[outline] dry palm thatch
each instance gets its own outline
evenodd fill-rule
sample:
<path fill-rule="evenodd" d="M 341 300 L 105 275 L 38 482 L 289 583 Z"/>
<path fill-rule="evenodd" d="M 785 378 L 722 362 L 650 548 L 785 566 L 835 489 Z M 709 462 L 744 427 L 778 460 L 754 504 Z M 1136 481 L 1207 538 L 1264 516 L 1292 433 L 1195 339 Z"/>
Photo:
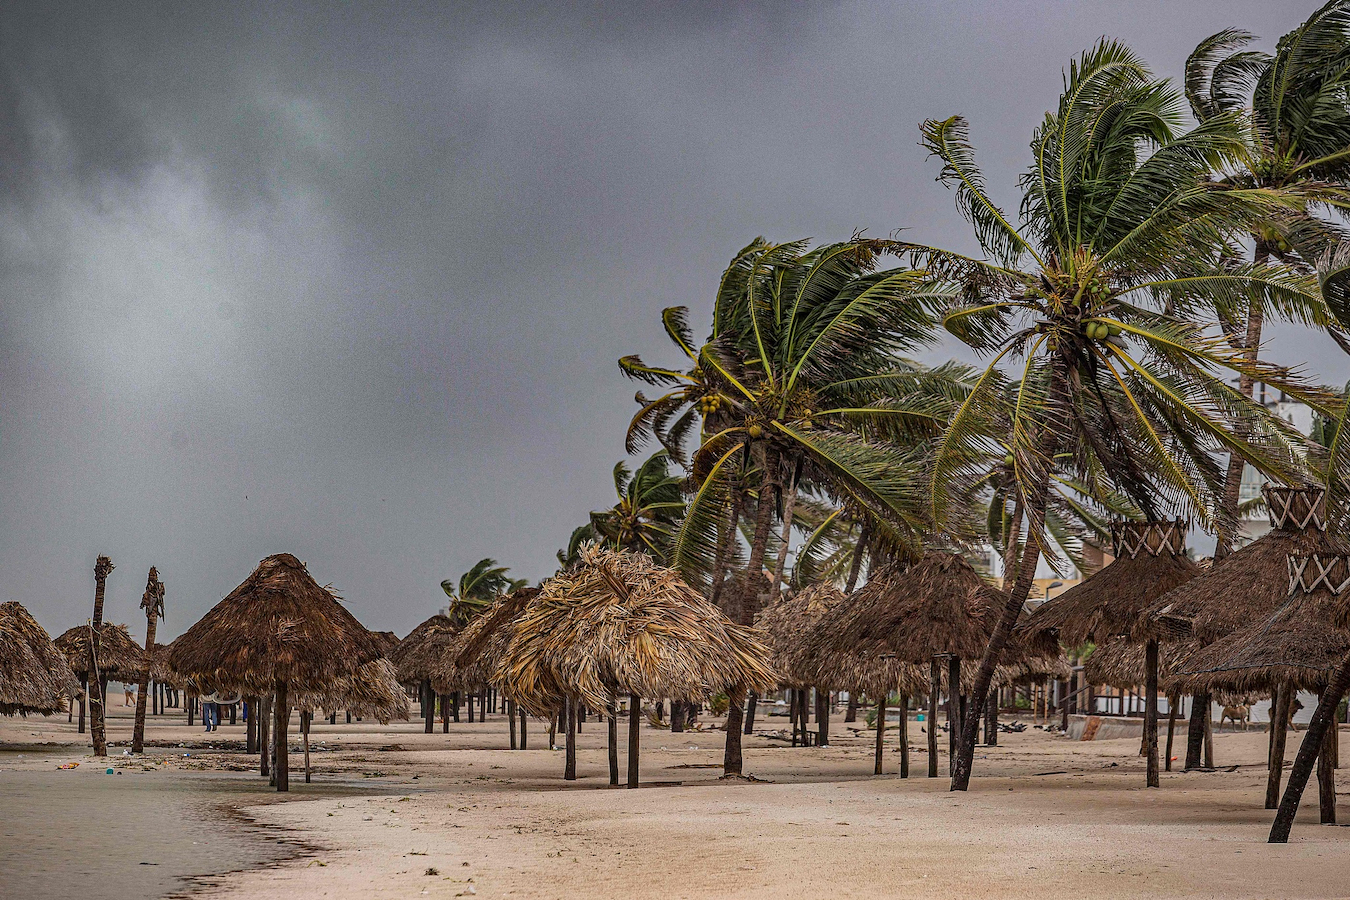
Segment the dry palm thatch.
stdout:
<path fill-rule="evenodd" d="M 1188 690 L 1266 691 L 1277 685 L 1291 683 L 1298 689 L 1319 692 L 1350 651 L 1350 632 L 1332 622 L 1338 618 L 1339 601 L 1328 589 L 1316 589 L 1306 592 L 1297 589 L 1272 613 L 1261 620 L 1233 631 L 1190 656 L 1180 668 L 1179 677 Z"/>
<path fill-rule="evenodd" d="M 1188 636 L 1205 645 L 1242 627 L 1266 619 L 1282 605 L 1288 596 L 1287 556 L 1313 552 L 1344 552 L 1344 542 L 1328 535 L 1325 529 L 1325 489 L 1303 488 L 1268 485 L 1262 488 L 1273 530 L 1230 555 L 1200 575 L 1162 596 L 1146 613 L 1140 626 L 1165 639 Z"/>
<path fill-rule="evenodd" d="M 1118 690 L 1132 690 L 1146 684 L 1145 644 L 1117 640 L 1096 647 L 1084 664 L 1087 682 L 1094 685 L 1105 685 Z M 1174 642 L 1160 645 L 1158 681 L 1160 693 L 1167 694 L 1183 689 L 1177 681 L 1179 670 L 1198 646 L 1190 642 Z"/>
<path fill-rule="evenodd" d="M 454 652 L 444 657 L 433 673 L 433 680 L 448 684 L 457 684 L 472 688 L 490 684 L 500 689 L 510 697 L 504 686 L 494 679 L 498 664 L 503 658 L 512 634 L 512 622 L 539 593 L 541 588 L 525 587 L 501 596 L 475 617 L 460 631 Z"/>
<path fill-rule="evenodd" d="M 409 719 L 409 705 L 407 696 L 400 683 L 393 663 L 386 658 L 378 658 L 363 665 L 353 673 L 334 682 L 323 691 L 298 693 L 293 702 L 302 710 L 322 709 L 331 712 L 344 710 L 358 717 L 375 719 L 383 724 L 395 719 Z"/>
<path fill-rule="evenodd" d="M 814 676 L 808 665 L 808 646 L 814 630 L 827 613 L 846 602 L 846 596 L 840 589 L 829 583 L 818 583 L 788 594 L 762 610 L 756 618 L 756 624 L 766 635 L 773 654 L 772 660 L 776 668 L 783 674 L 785 687 L 808 688 L 814 684 L 810 679 Z"/>
<path fill-rule="evenodd" d="M 157 682 L 179 689 L 185 689 L 187 680 L 169 666 L 169 659 L 174 643 L 164 644 L 156 642 L 154 646 L 146 655 L 148 659 L 150 668 L 150 677 Z"/>
<path fill-rule="evenodd" d="M 45 715 L 64 710 L 68 701 L 77 695 L 79 687 L 64 655 L 53 643 L 48 634 L 19 602 L 0 603 L 0 714 L 9 715 L 35 713 Z"/>
<path fill-rule="evenodd" d="M 96 662 L 98 677 L 114 681 L 132 683 L 137 682 L 146 664 L 146 657 L 141 647 L 131 636 L 125 624 L 104 623 L 100 632 L 100 657 Z M 92 678 L 95 665 L 91 651 L 91 625 L 86 624 L 68 629 L 53 642 L 61 650 L 75 675 L 82 680 Z"/>
<path fill-rule="evenodd" d="M 398 645 L 400 640 L 394 631 L 381 631 L 379 632 L 372 632 L 380 648 L 382 656 L 388 658 L 390 654 Z"/>
<path fill-rule="evenodd" d="M 716 693 L 771 689 L 781 678 L 768 661 L 771 654 L 759 630 L 735 624 L 685 583 L 674 571 L 655 564 L 646 555 L 606 550 L 593 546 L 583 549 L 580 567 L 548 581 L 515 619 L 504 657 L 498 664 L 496 677 L 527 711 L 540 716 L 556 711 L 560 698 L 573 696 L 592 709 L 606 709 L 612 693 L 702 701 Z"/>
<path fill-rule="evenodd" d="M 433 671 L 447 653 L 454 652 L 458 630 L 449 617 L 437 614 L 422 622 L 388 653 L 388 657 L 395 666 L 400 683 L 416 686 L 433 677 Z M 442 692 L 441 686 L 435 686 L 436 691 L 443 693 L 456 688 L 451 687 Z"/>
<path fill-rule="evenodd" d="M 1163 595 L 1193 579 L 1201 571 L 1185 554 L 1184 542 L 1187 528 L 1184 522 L 1143 523 L 1127 522 L 1113 526 L 1115 560 L 1090 577 L 1037 608 L 1017 630 L 1024 635 L 1056 635 L 1062 644 L 1072 647 L 1091 642 L 1106 644 L 1122 639 L 1135 639 L 1146 610 Z"/>
<path fill-rule="evenodd" d="M 282 553 L 262 560 L 252 575 L 174 642 L 169 657 L 169 668 L 184 675 L 196 690 L 237 692 L 246 695 L 267 695 L 282 684 L 296 691 L 319 694 L 359 671 L 362 666 L 380 657 L 379 643 L 330 591 L 319 585 L 296 557 Z"/>
<path fill-rule="evenodd" d="M 963 557 L 947 551 L 928 551 L 913 568 L 885 567 L 872 574 L 864 587 L 823 617 L 810 641 L 804 665 L 815 678 L 832 678 L 837 685 L 883 697 L 894 689 L 922 694 L 928 690 L 932 658 L 955 656 L 964 660 L 980 660 L 1006 598 L 1002 593 L 985 582 Z M 1008 681 L 1034 674 L 1055 674 L 1063 667 L 1054 639 L 1016 639 L 1005 648 L 998 680 Z M 962 683 L 973 681 L 974 671 L 962 673 Z"/>

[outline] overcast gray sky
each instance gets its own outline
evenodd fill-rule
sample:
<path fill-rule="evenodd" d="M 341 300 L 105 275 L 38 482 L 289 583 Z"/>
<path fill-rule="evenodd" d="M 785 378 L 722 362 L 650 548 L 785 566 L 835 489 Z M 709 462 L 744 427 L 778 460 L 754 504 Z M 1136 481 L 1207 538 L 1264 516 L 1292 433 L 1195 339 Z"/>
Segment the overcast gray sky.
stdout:
<path fill-rule="evenodd" d="M 663 357 L 659 309 L 686 303 L 700 321 L 725 260 L 752 237 L 834 239 L 904 228 L 926 241 L 970 249 L 969 232 L 916 140 L 919 120 L 964 113 L 997 196 L 1010 202 L 1032 129 L 1057 97 L 1063 64 L 1104 34 L 1127 41 L 1162 73 L 1176 76 L 1195 42 L 1225 26 L 1254 30 L 1268 47 L 1318 5 L 1317 0 L 916 2 L 889 3 L 453 4 L 5 4 L 0 21 L 0 598 L 21 600 L 53 634 L 88 617 L 95 554 L 113 556 L 107 615 L 141 630 L 140 595 L 152 563 L 167 581 L 168 636 L 182 631 L 272 552 L 295 552 L 321 582 L 333 582 L 368 627 L 404 632 L 443 603 L 438 582 L 490 554 L 531 580 L 553 573 L 553 552 L 590 510 L 612 503 L 610 479 L 635 391 L 614 364 L 626 352 Z M 1273 339 L 1272 354 L 1343 382 L 1347 368 L 1331 342 L 1285 331 Z"/>

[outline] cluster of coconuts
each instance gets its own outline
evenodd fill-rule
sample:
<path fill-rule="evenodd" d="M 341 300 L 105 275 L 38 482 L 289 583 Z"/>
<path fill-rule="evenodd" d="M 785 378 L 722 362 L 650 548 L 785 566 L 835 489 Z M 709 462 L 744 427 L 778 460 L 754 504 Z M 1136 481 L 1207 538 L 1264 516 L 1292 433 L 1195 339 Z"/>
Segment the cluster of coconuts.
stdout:
<path fill-rule="evenodd" d="M 1096 341 L 1104 341 L 1111 337 L 1115 337 L 1121 334 L 1121 330 L 1120 326 L 1103 322 L 1088 322 L 1084 327 L 1084 334 L 1088 339 Z"/>
<path fill-rule="evenodd" d="M 698 402 L 698 407 L 701 414 L 706 417 L 717 412 L 725 405 L 719 396 L 713 395 L 708 395 L 701 398 Z"/>

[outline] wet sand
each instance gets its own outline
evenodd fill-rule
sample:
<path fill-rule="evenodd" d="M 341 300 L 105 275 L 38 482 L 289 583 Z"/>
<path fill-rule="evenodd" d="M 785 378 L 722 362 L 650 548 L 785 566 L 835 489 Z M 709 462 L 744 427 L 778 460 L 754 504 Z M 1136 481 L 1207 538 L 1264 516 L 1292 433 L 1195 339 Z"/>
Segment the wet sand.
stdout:
<path fill-rule="evenodd" d="M 532 721 L 530 751 L 506 751 L 505 722 L 499 717 L 426 736 L 418 723 L 314 725 L 316 783 L 296 784 L 283 803 L 271 795 L 228 795 L 258 822 L 309 843 L 303 855 L 197 886 L 205 896 L 246 900 L 291 896 L 362 900 L 399 897 L 624 898 L 1017 897 L 1332 898 L 1350 896 L 1350 830 L 1316 825 L 1315 793 L 1309 796 L 1289 846 L 1265 845 L 1271 814 L 1263 809 L 1265 734 L 1257 732 L 1216 735 L 1217 760 L 1236 771 L 1164 775 L 1161 790 L 1145 790 L 1137 738 L 1083 743 L 1038 731 L 1001 735 L 1001 747 L 982 750 L 971 792 L 947 793 L 945 778 L 927 780 L 925 753 L 915 753 L 912 778 L 899 780 L 892 731 L 882 778 L 870 776 L 872 731 L 853 732 L 836 719 L 831 748 L 793 749 L 761 732 L 746 741 L 746 769 L 765 783 L 718 781 L 723 734 L 716 731 L 680 734 L 643 728 L 643 789 L 608 790 L 602 725 L 588 722 L 580 738 L 579 782 L 562 781 L 563 753 L 544 749 L 546 729 Z M 211 798 L 246 775 L 223 775 L 216 769 L 246 762 L 240 754 L 195 751 L 191 760 L 178 756 L 160 769 L 204 768 L 143 776 L 153 795 L 171 796 L 180 777 L 191 796 Z M 62 866 L 9 852 L 0 868 L 0 897 L 18 872 L 50 879 Z M 195 731 L 159 725 L 151 735 L 201 737 Z M 154 896 L 157 874 L 140 882 L 136 896 Z M 16 728 L 0 719 L 0 741 L 13 741 Z M 923 746 L 921 727 L 911 722 L 912 745 Z M 115 847 L 135 850 L 129 834 L 119 834 Z M 69 896 L 100 896 L 71 889 Z"/>

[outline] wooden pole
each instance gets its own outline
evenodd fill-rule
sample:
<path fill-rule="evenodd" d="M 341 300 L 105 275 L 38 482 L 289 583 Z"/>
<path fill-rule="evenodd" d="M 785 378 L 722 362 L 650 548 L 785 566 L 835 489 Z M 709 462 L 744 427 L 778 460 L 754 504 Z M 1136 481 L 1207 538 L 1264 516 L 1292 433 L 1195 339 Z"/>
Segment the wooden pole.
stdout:
<path fill-rule="evenodd" d="M 1147 763 L 1146 786 L 1151 787 L 1160 787 L 1160 774 L 1158 744 L 1158 685 L 1159 645 L 1156 639 L 1147 641 L 1145 649 L 1145 673 L 1146 683 L 1144 735 L 1144 741 L 1147 753 Z"/>
<path fill-rule="evenodd" d="M 271 772 L 271 749 L 269 711 L 271 702 L 269 698 L 258 697 L 258 736 L 260 764 L 259 772 L 260 776 L 270 778 Z"/>
<path fill-rule="evenodd" d="M 428 678 L 422 681 L 422 709 L 424 721 L 424 733 L 430 734 L 434 732 L 435 712 L 435 694 Z"/>
<path fill-rule="evenodd" d="M 527 750 L 527 713 L 523 707 L 518 707 L 520 720 L 520 750 Z"/>
<path fill-rule="evenodd" d="M 628 732 L 627 787 L 631 789 L 638 786 L 639 776 L 640 724 L 641 698 L 633 693 L 630 697 L 630 706 Z"/>
<path fill-rule="evenodd" d="M 908 717 L 909 695 L 902 693 L 899 697 L 900 704 L 899 739 L 901 755 L 900 766 L 900 778 L 909 778 L 910 755 L 908 733 Z"/>
<path fill-rule="evenodd" d="M 1275 685 L 1274 695 L 1272 699 L 1270 730 L 1268 749 L 1268 774 L 1265 799 L 1265 809 L 1278 809 L 1281 795 L 1281 783 L 1287 743 L 1287 730 L 1290 702 L 1294 692 L 1288 683 Z"/>
<path fill-rule="evenodd" d="M 954 769 L 957 756 L 957 747 L 962 731 L 960 701 L 960 658 L 954 655 L 948 658 L 948 684 L 947 682 L 949 745 L 949 775 L 954 774 Z"/>
<path fill-rule="evenodd" d="M 311 783 L 310 748 L 310 742 L 309 737 L 312 712 L 308 711 L 302 711 L 301 718 L 302 733 L 304 745 L 304 780 L 306 784 Z"/>
<path fill-rule="evenodd" d="M 607 743 L 609 770 L 609 786 L 617 786 L 619 782 L 618 749 L 617 738 L 617 696 L 615 691 L 610 691 L 607 713 Z"/>
<path fill-rule="evenodd" d="M 515 702 L 508 698 L 505 702 L 506 709 L 510 734 L 510 750 L 517 750 L 517 719 Z"/>
<path fill-rule="evenodd" d="M 934 778 L 938 777 L 938 748 L 937 731 L 938 701 L 941 684 L 941 666 L 938 658 L 934 657 L 930 662 L 930 686 L 929 705 L 927 719 L 928 769 L 928 778 Z"/>
<path fill-rule="evenodd" d="M 86 730 L 86 712 L 89 702 L 89 680 L 87 675 L 81 678 L 81 695 L 79 705 L 79 712 L 78 733 L 84 734 Z"/>
<path fill-rule="evenodd" d="M 1000 688 L 994 686 L 989 692 L 985 711 L 985 745 L 990 746 L 998 746 L 998 709 Z"/>
<path fill-rule="evenodd" d="M 877 702 L 876 721 L 876 730 L 874 756 L 874 776 L 883 774 L 884 734 L 886 727 L 886 719 L 887 711 L 884 697 Z"/>
<path fill-rule="evenodd" d="M 1165 759 L 1164 766 L 1166 771 L 1172 771 L 1174 737 L 1175 727 L 1180 699 L 1179 692 L 1174 692 L 1168 696 L 1169 707 Z"/>
<path fill-rule="evenodd" d="M 284 681 L 278 681 L 276 686 L 274 734 L 276 788 L 278 792 L 287 792 L 289 788 L 288 776 L 289 772 L 287 735 L 289 715 L 288 694 L 288 686 Z"/>
<path fill-rule="evenodd" d="M 816 692 L 817 739 L 817 746 L 824 747 L 829 746 L 830 704 L 830 693 L 828 689 L 817 687 Z"/>
<path fill-rule="evenodd" d="M 575 781 L 577 777 L 576 772 L 576 744 L 577 722 L 577 701 L 575 697 L 566 699 L 564 708 L 565 724 L 565 768 L 564 779 L 570 781 Z"/>
<path fill-rule="evenodd" d="M 1213 769 L 1215 765 L 1214 761 L 1213 730 L 1212 716 L 1209 709 L 1209 705 L 1207 702 L 1204 717 L 1204 753 L 1205 767 L 1209 769 Z"/>
<path fill-rule="evenodd" d="M 256 697 L 248 697 L 243 700 L 246 704 L 246 753 L 251 754 L 257 752 L 257 722 L 258 714 Z"/>
<path fill-rule="evenodd" d="M 449 696 L 443 693 L 438 695 L 437 700 L 440 707 L 440 713 L 442 728 L 442 733 L 449 733 Z M 512 734 L 514 744 L 514 733 L 513 736 Z"/>

